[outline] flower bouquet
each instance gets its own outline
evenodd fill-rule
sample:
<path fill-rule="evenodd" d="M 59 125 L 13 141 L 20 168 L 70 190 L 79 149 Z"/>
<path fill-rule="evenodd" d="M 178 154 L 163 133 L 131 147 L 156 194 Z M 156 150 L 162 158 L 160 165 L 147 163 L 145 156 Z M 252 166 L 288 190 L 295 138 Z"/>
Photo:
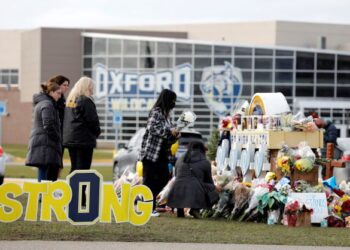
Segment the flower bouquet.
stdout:
<path fill-rule="evenodd" d="M 314 165 L 313 165 L 315 161 L 316 157 L 312 150 L 310 146 L 309 147 L 306 141 L 299 143 L 298 148 L 298 149 L 295 156 L 296 160 L 294 164 L 295 168 L 296 169 L 302 172 L 309 172 L 313 169 Z"/>
<path fill-rule="evenodd" d="M 281 149 L 279 151 L 277 155 L 277 169 L 281 170 L 281 172 L 285 175 L 287 175 L 291 173 L 291 169 L 293 165 L 294 159 L 294 154 L 292 149 L 290 149 L 287 145 L 283 145 Z"/>
<path fill-rule="evenodd" d="M 284 213 L 287 217 L 287 225 L 290 227 L 295 227 L 297 222 L 298 215 L 297 214 L 300 208 L 299 203 L 298 201 L 294 200 L 293 201 L 289 201 L 286 205 L 284 211 Z"/>
<path fill-rule="evenodd" d="M 180 116 L 177 121 L 177 125 L 176 127 L 178 131 L 182 131 L 181 130 L 193 125 L 196 119 L 196 114 L 193 112 L 189 110 L 185 111 L 180 115 Z"/>
<path fill-rule="evenodd" d="M 291 172 L 291 168 L 293 165 L 293 164 L 292 160 L 290 156 L 284 156 L 277 158 L 277 169 L 279 169 L 285 174 L 290 174 Z"/>
<path fill-rule="evenodd" d="M 170 191 L 174 185 L 175 181 L 175 177 L 172 177 L 172 178 L 163 189 L 156 197 L 157 205 L 163 205 L 167 203 Z"/>
<path fill-rule="evenodd" d="M 219 127 L 220 130 L 225 130 L 229 131 L 229 130 L 233 129 L 234 125 L 234 122 L 232 117 L 230 116 L 226 116 L 228 117 L 224 117 L 220 120 Z"/>
<path fill-rule="evenodd" d="M 229 217 L 228 218 L 229 220 L 233 220 L 236 216 L 242 212 L 243 208 L 247 205 L 250 199 L 253 192 L 252 192 L 250 188 L 246 187 L 244 184 L 240 183 L 235 187 L 233 196 L 234 206 Z"/>
<path fill-rule="evenodd" d="M 279 222 L 280 213 L 283 209 L 284 205 L 287 201 L 287 197 L 279 192 L 275 191 L 270 192 L 266 193 L 259 198 L 258 211 L 262 214 L 266 216 L 267 216 L 267 223 L 270 225 L 275 224 Z"/>

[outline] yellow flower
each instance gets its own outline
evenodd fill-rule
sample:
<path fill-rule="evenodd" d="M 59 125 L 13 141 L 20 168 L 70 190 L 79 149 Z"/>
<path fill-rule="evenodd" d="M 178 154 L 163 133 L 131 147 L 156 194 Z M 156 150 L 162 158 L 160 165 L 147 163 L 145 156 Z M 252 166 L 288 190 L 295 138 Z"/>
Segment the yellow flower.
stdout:
<path fill-rule="evenodd" d="M 337 205 L 334 205 L 334 210 L 336 214 L 340 214 L 341 212 L 341 206 Z"/>
<path fill-rule="evenodd" d="M 341 199 L 340 198 L 340 202 L 342 202 L 342 203 L 350 199 L 350 197 L 347 195 L 343 195 Z"/>

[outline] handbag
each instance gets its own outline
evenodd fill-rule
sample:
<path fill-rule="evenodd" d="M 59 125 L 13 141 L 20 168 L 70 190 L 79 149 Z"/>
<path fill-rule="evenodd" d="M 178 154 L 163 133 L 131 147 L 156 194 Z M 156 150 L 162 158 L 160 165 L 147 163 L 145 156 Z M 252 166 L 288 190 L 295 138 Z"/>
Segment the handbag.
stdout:
<path fill-rule="evenodd" d="M 219 198 L 219 195 L 214 188 L 214 190 L 208 190 L 199 179 L 195 174 L 193 170 L 192 169 L 188 163 L 188 168 L 190 169 L 191 173 L 199 183 L 203 190 L 205 194 L 207 200 L 210 205 L 212 205 L 218 202 Z"/>

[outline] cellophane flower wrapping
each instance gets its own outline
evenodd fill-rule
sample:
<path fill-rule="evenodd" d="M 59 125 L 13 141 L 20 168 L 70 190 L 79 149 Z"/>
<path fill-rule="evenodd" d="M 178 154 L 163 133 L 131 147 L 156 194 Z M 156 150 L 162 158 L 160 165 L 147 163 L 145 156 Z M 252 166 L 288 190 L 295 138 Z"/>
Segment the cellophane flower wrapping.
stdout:
<path fill-rule="evenodd" d="M 191 125 L 195 122 L 196 118 L 196 116 L 194 112 L 189 110 L 185 110 L 180 116 L 177 121 L 177 126 L 176 126 L 178 131 L 180 131 L 185 128 Z"/>
<path fill-rule="evenodd" d="M 177 177 L 172 177 L 172 178 L 163 189 L 157 196 L 156 198 L 157 200 L 157 204 L 162 205 L 166 204 L 167 203 L 170 191 L 172 188 L 175 182 L 175 178 Z"/>
<path fill-rule="evenodd" d="M 294 165 L 295 169 L 296 169 L 302 172 L 310 172 L 313 168 L 316 157 L 314 153 L 311 148 L 306 141 L 304 141 L 299 143 L 298 148 L 295 152 L 295 160 Z"/>

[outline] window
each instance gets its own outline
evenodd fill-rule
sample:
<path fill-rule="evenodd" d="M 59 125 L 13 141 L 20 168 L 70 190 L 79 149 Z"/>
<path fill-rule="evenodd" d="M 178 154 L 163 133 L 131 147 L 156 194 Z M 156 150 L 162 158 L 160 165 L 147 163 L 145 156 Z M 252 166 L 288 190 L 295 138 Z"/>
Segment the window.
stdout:
<path fill-rule="evenodd" d="M 227 62 L 231 64 L 232 64 L 232 62 L 231 58 L 223 57 L 221 58 L 214 58 L 214 65 L 220 66 L 225 65 L 225 62 Z"/>
<path fill-rule="evenodd" d="M 139 58 L 140 62 L 140 68 L 154 68 L 155 64 L 155 61 L 153 57 L 149 56 L 150 57 L 141 57 Z M 167 67 L 171 67 L 173 66 L 169 66 Z"/>
<path fill-rule="evenodd" d="M 246 69 L 251 69 L 252 67 L 252 59 L 250 58 L 235 58 L 234 61 L 234 66 L 239 68 Z"/>
<path fill-rule="evenodd" d="M 272 72 L 255 72 L 255 82 L 259 82 L 270 83 L 272 82 Z"/>
<path fill-rule="evenodd" d="M 296 96 L 313 96 L 313 87 L 311 86 L 296 86 Z"/>
<path fill-rule="evenodd" d="M 172 57 L 159 57 L 157 63 L 157 67 L 160 68 L 172 68 L 174 67 L 173 62 L 174 61 Z"/>
<path fill-rule="evenodd" d="M 192 58 L 187 58 L 185 57 L 183 58 L 179 57 L 181 58 L 176 58 L 176 63 L 175 63 L 176 65 L 175 66 L 186 63 L 192 64 Z"/>
<path fill-rule="evenodd" d="M 108 50 L 109 56 L 117 55 L 121 55 L 121 40 L 113 39 L 109 39 L 108 44 Z"/>
<path fill-rule="evenodd" d="M 124 68 L 133 68 L 133 69 L 137 68 L 137 58 L 135 57 L 127 57 L 129 58 L 124 58 L 123 65 Z"/>
<path fill-rule="evenodd" d="M 157 54 L 162 55 L 172 55 L 173 53 L 173 44 L 171 43 L 162 42 L 158 42 L 157 47 Z"/>
<path fill-rule="evenodd" d="M 284 86 L 276 85 L 275 88 L 275 92 L 281 92 L 283 95 L 288 96 L 293 96 L 293 86 Z"/>
<path fill-rule="evenodd" d="M 123 54 L 126 55 L 138 55 L 138 41 L 130 40 L 124 40 Z"/>
<path fill-rule="evenodd" d="M 210 45 L 201 45 L 197 44 L 196 46 L 195 44 L 195 55 L 204 55 L 211 56 L 212 54 L 212 46 Z"/>
<path fill-rule="evenodd" d="M 251 85 L 243 85 L 242 94 L 242 96 L 249 96 L 250 98 L 251 94 Z"/>
<path fill-rule="evenodd" d="M 232 48 L 231 47 L 223 46 L 215 46 L 214 49 L 214 53 L 217 57 L 217 55 L 226 56 L 231 56 L 232 52 Z"/>
<path fill-rule="evenodd" d="M 276 58 L 275 63 L 276 63 L 275 68 L 278 69 L 293 69 L 293 59 L 286 59 Z"/>
<path fill-rule="evenodd" d="M 94 55 L 106 55 L 107 53 L 106 49 L 107 39 L 97 38 L 95 38 L 94 41 Z"/>
<path fill-rule="evenodd" d="M 335 80 L 334 77 L 334 73 L 317 73 L 317 83 L 334 84 Z"/>
<path fill-rule="evenodd" d="M 143 55 L 151 55 L 155 54 L 155 44 L 154 42 L 146 41 L 140 41 L 140 54 Z"/>
<path fill-rule="evenodd" d="M 200 69 L 206 67 L 210 67 L 211 65 L 211 58 L 195 58 L 195 67 L 196 69 Z"/>
<path fill-rule="evenodd" d="M 319 85 L 316 89 L 316 96 L 319 97 L 334 97 L 334 88 L 332 87 L 319 87 Z"/>
<path fill-rule="evenodd" d="M 312 70 L 314 69 L 314 53 L 302 52 L 297 52 L 297 69 Z"/>
<path fill-rule="evenodd" d="M 264 85 L 255 85 L 254 88 L 254 93 L 267 93 L 272 92 L 272 86 Z"/>
<path fill-rule="evenodd" d="M 276 72 L 275 75 L 275 82 L 278 83 L 292 83 L 293 81 L 293 72 Z"/>
<path fill-rule="evenodd" d="M 255 55 L 258 56 L 272 56 L 273 54 L 273 50 L 269 49 L 255 49 Z"/>
<path fill-rule="evenodd" d="M 19 74 L 17 69 L 0 69 L 0 84 L 3 85 L 7 85 L 12 84 L 10 85 L 18 84 L 18 78 Z"/>
<path fill-rule="evenodd" d="M 272 69 L 272 59 L 268 58 L 255 58 L 255 68 L 258 69 Z"/>
<path fill-rule="evenodd" d="M 236 47 L 234 49 L 234 53 L 236 56 L 240 55 L 244 56 L 248 56 L 253 54 L 252 51 L 253 51 L 252 48 Z"/>
<path fill-rule="evenodd" d="M 337 90 L 337 97 L 344 97 L 349 98 L 350 96 L 350 87 L 338 87 Z"/>
<path fill-rule="evenodd" d="M 331 54 L 317 54 L 317 69 L 322 70 L 334 70 L 335 62 L 335 56 Z"/>
<path fill-rule="evenodd" d="M 84 55 L 92 55 L 92 38 L 88 37 L 85 37 L 84 40 Z"/>
<path fill-rule="evenodd" d="M 121 58 L 115 57 L 117 58 L 111 57 L 109 58 L 108 59 L 108 67 L 111 68 L 120 68 L 121 66 Z"/>
<path fill-rule="evenodd" d="M 292 52 L 294 51 L 280 50 L 276 50 L 276 56 L 293 56 L 294 53 Z"/>
<path fill-rule="evenodd" d="M 83 64 L 84 68 L 92 68 L 92 58 L 84 58 L 84 63 Z"/>
<path fill-rule="evenodd" d="M 176 55 L 192 55 L 192 44 L 185 44 L 177 43 L 176 46 Z"/>
<path fill-rule="evenodd" d="M 338 70 L 350 70 L 350 56 L 348 56 L 338 55 Z"/>
<path fill-rule="evenodd" d="M 296 83 L 313 83 L 314 81 L 314 73 L 301 72 L 297 72 L 296 75 Z"/>
<path fill-rule="evenodd" d="M 337 80 L 338 84 L 350 84 L 350 74 L 348 73 L 338 73 L 337 76 Z"/>
<path fill-rule="evenodd" d="M 243 82 L 246 83 L 250 83 L 252 79 L 252 73 L 249 71 L 243 71 L 242 74 Z"/>

